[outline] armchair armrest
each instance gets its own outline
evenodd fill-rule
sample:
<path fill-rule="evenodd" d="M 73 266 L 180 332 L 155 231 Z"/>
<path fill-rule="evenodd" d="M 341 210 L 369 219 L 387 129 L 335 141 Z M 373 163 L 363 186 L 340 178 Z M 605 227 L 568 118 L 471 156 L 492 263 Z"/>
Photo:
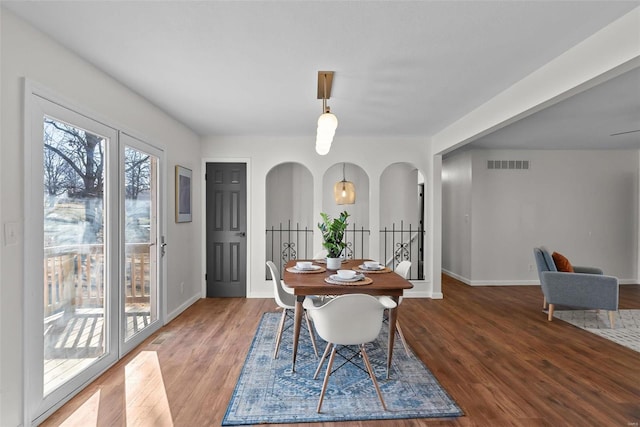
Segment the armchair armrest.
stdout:
<path fill-rule="evenodd" d="M 602 269 L 596 267 L 578 266 L 573 266 L 573 268 L 575 273 L 596 274 L 602 275 L 604 274 Z"/>
<path fill-rule="evenodd" d="M 557 304 L 590 309 L 618 310 L 619 281 L 616 277 L 603 275 L 580 273 L 552 272 L 541 272 L 541 284 L 543 288 L 543 292 L 549 304 Z"/>

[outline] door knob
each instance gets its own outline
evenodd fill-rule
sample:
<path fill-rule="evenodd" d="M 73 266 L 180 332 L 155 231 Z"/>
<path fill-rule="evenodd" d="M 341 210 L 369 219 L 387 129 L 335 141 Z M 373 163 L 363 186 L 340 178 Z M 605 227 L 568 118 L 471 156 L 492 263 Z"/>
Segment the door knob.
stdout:
<path fill-rule="evenodd" d="M 245 237 L 246 235 L 246 233 L 244 232 L 239 232 L 235 234 L 237 235 L 235 236 Z"/>

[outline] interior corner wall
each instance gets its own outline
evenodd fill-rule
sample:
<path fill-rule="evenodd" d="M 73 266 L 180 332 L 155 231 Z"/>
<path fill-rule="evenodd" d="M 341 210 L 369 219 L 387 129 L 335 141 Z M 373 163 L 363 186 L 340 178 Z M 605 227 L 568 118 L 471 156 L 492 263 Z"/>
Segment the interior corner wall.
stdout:
<path fill-rule="evenodd" d="M 539 283 L 532 253 L 533 247 L 542 245 L 567 256 L 574 265 L 599 266 L 608 274 L 618 277 L 621 283 L 635 283 L 638 273 L 638 234 L 639 160 L 634 150 L 549 151 L 501 150 L 472 150 L 471 241 L 471 262 L 470 283 L 474 285 L 525 284 Z M 529 160 L 529 170 L 499 170 L 487 168 L 487 160 Z"/>
<path fill-rule="evenodd" d="M 0 17 L 0 80 L 2 95 L 0 110 L 1 131 L 0 162 L 2 203 L 0 213 L 0 224 L 15 223 L 19 230 L 30 225 L 24 223 L 25 214 L 24 209 L 24 79 L 26 78 L 87 112 L 96 113 L 97 118 L 128 132 L 163 150 L 165 154 L 165 195 L 167 251 L 165 285 L 167 291 L 165 303 L 167 312 L 174 313 L 186 307 L 192 298 L 200 296 L 200 258 L 192 255 L 200 252 L 200 216 L 195 214 L 193 223 L 179 224 L 174 223 L 174 166 L 179 164 L 193 170 L 193 212 L 200 210 L 200 141 L 197 135 L 147 101 L 90 64 L 59 45 L 2 7 Z M 21 231 L 16 244 L 0 246 L 2 281 L 0 305 L 0 360 L 0 426 L 15 426 L 23 424 L 23 341 L 24 243 Z M 179 291 L 183 281 L 184 292 Z"/>
<path fill-rule="evenodd" d="M 470 151 L 465 151 L 459 154 L 443 159 L 442 176 L 442 270 L 449 275 L 466 283 L 470 283 L 471 277 L 471 224 L 472 208 L 471 204 L 472 196 L 472 156 Z"/>
<path fill-rule="evenodd" d="M 635 283 L 640 285 L 640 171 L 638 172 L 637 189 L 637 193 L 635 217 L 639 219 L 636 223 L 636 233 L 637 237 L 636 252 L 637 257 L 636 266 L 636 276 Z M 637 161 L 640 166 L 640 149 L 638 149 L 636 154 Z"/>

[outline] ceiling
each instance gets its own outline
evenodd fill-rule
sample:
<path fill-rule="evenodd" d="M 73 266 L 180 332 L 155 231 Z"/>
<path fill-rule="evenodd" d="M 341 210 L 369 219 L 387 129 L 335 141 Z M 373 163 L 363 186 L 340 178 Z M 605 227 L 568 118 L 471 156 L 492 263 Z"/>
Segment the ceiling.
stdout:
<path fill-rule="evenodd" d="M 315 123 L 322 110 L 322 101 L 317 99 L 317 71 L 335 70 L 332 93 L 328 104 L 339 120 L 336 141 L 342 136 L 368 137 L 379 136 L 430 137 L 594 33 L 640 5 L 638 1 L 183 1 L 2 1 L 2 5 L 203 136 L 315 136 Z M 536 148 L 603 148 L 640 148 L 640 131 L 612 138 L 607 135 L 640 128 L 640 72 L 636 69 L 478 140 L 478 147 L 523 148 L 524 143 Z"/>

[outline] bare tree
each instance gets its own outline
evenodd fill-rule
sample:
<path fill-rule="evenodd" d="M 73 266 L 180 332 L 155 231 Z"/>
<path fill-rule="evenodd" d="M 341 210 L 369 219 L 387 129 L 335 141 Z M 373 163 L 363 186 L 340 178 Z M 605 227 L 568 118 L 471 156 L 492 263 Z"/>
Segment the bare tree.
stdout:
<path fill-rule="evenodd" d="M 127 199 L 137 199 L 141 192 L 150 190 L 150 167 L 149 156 L 137 150 L 127 148 L 125 151 L 125 180 L 126 184 L 125 189 L 125 195 Z"/>
<path fill-rule="evenodd" d="M 50 184 L 47 189 L 59 189 L 64 186 L 68 197 L 82 200 L 85 207 L 84 211 L 86 223 L 83 239 L 84 243 L 93 243 L 101 240 L 102 222 L 103 215 L 102 208 L 102 198 L 104 191 L 104 179 L 103 175 L 104 159 L 104 138 L 81 129 L 49 118 L 45 118 L 45 135 L 50 135 L 44 139 L 45 159 L 55 154 L 59 159 L 52 160 L 52 164 L 66 164 L 59 169 L 69 169 L 68 173 L 65 173 L 63 181 Z"/>

